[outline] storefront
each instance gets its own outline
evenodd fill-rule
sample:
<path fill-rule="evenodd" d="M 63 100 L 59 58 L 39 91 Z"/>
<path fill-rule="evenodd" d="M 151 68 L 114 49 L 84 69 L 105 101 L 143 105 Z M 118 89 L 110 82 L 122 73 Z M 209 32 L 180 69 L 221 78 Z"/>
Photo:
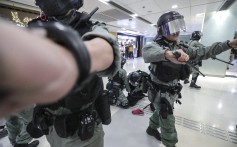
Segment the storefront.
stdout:
<path fill-rule="evenodd" d="M 121 51 L 127 52 L 126 51 L 126 46 L 130 46 L 128 47 L 130 51 L 133 50 L 133 56 L 135 58 L 143 56 L 141 54 L 141 50 L 143 46 L 140 44 L 142 43 L 141 38 L 144 38 L 141 36 L 136 36 L 130 35 L 119 33 L 118 34 L 118 43 Z M 128 55 L 131 59 L 132 57 L 131 57 Z M 132 50 L 131 48 L 132 46 Z"/>

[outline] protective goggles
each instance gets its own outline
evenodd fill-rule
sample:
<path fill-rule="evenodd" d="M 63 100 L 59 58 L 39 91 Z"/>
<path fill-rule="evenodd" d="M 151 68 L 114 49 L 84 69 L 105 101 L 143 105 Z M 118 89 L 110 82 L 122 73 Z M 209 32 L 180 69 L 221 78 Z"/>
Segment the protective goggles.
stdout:
<path fill-rule="evenodd" d="M 178 18 L 180 19 L 175 19 L 167 22 L 161 25 L 162 31 L 162 35 L 167 37 L 167 36 L 175 34 L 181 31 L 185 31 L 184 32 L 186 31 L 186 27 L 185 22 L 183 18 Z"/>

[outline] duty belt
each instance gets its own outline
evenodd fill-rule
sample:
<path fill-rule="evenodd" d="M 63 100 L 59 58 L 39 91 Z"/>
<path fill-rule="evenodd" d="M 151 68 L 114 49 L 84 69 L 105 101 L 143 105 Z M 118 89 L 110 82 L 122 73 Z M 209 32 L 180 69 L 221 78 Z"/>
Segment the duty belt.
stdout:
<path fill-rule="evenodd" d="M 33 121 L 34 125 L 41 129 L 44 134 L 47 135 L 49 134 L 49 128 L 53 125 L 59 137 L 65 138 L 69 137 L 73 135 L 78 131 L 78 135 L 81 139 L 82 140 L 88 139 L 92 137 L 94 132 L 94 125 L 97 124 L 97 125 L 101 123 L 101 121 L 98 116 L 95 110 L 89 109 L 84 110 L 77 113 L 68 114 L 64 115 L 56 115 L 51 113 L 48 109 L 43 106 L 44 107 L 36 106 L 39 107 L 34 110 L 34 112 Z"/>
<path fill-rule="evenodd" d="M 158 91 L 166 91 L 174 95 L 175 94 L 179 94 L 182 89 L 182 85 L 179 83 L 175 84 L 177 85 L 172 86 L 168 86 L 160 84 L 158 84 L 154 82 L 151 83 L 153 84 L 155 89 Z"/>

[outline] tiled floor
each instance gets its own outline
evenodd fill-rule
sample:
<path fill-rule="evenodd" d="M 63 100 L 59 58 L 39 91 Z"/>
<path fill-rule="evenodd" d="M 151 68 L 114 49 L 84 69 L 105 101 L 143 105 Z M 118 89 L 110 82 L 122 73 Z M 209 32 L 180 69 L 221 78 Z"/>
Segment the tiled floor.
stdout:
<path fill-rule="evenodd" d="M 237 119 L 237 78 L 226 78 L 206 77 L 204 78 L 200 76 L 197 83 L 199 85 L 203 87 L 200 90 L 192 89 L 187 85 L 183 85 L 182 96 L 183 94 L 182 105 L 175 105 L 175 110 L 174 114 L 176 117 L 176 124 L 179 140 L 177 147 L 237 147 L 237 133 L 236 129 Z M 124 110 L 117 107 L 111 107 L 112 113 L 112 122 L 109 126 L 104 126 L 105 134 L 105 147 L 159 147 L 160 142 L 155 140 L 155 138 L 148 136 L 145 132 L 148 125 L 150 115 L 152 115 L 148 107 L 146 110 L 144 116 L 136 116 L 131 114 L 131 110 L 138 107 L 142 108 L 150 102 L 146 99 L 142 99 L 138 105 L 132 108 Z M 131 60 L 127 60 L 125 67 L 128 73 L 139 69 L 148 72 L 148 64 L 145 65 L 142 58 L 136 58 Z M 10 147 L 8 139 L 6 138 L 0 140 L 0 147 Z M 41 138 L 39 147 L 50 147 L 45 138 Z M 232 61 L 236 64 L 232 68 L 231 66 L 229 71 L 237 75 L 237 70 L 236 61 Z M 104 82 L 108 81 L 105 77 Z"/>

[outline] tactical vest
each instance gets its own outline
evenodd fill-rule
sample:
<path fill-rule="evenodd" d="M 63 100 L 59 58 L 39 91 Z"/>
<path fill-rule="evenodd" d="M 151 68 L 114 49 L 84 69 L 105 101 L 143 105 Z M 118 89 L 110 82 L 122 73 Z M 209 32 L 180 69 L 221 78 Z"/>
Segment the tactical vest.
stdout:
<path fill-rule="evenodd" d="M 89 107 L 95 101 L 99 94 L 99 92 L 103 90 L 103 83 L 102 78 L 98 77 L 99 76 L 94 75 L 94 77 L 89 81 L 87 85 L 85 85 L 83 89 L 79 90 L 77 90 L 79 86 L 75 86 L 73 90 L 66 96 L 61 100 L 53 104 L 49 105 L 46 106 L 51 109 L 55 110 L 60 107 L 64 107 L 67 108 L 72 111 L 75 112 L 81 111 L 81 108 L 86 109 L 86 108 L 82 106 L 87 106 Z M 85 17 L 86 13 L 84 13 L 76 12 L 76 16 L 74 16 L 74 20 L 69 24 L 66 25 L 70 25 L 73 28 L 82 36 L 86 33 L 91 31 L 94 24 L 90 21 L 81 21 L 80 19 L 84 17 Z M 34 24 L 46 23 L 56 21 L 56 19 L 54 18 L 49 18 L 46 20 L 42 20 L 41 18 L 37 18 L 33 20 L 27 25 L 30 27 L 36 25 Z M 76 24 L 77 24 L 77 28 L 74 28 Z M 80 22 L 79 24 L 77 23 Z"/>
<path fill-rule="evenodd" d="M 150 69 L 151 73 L 158 79 L 161 81 L 165 82 L 169 82 L 174 80 L 176 79 L 180 80 L 184 80 L 189 76 L 190 72 L 190 67 L 189 69 L 188 65 L 178 64 L 172 63 L 174 62 L 166 61 L 162 61 L 158 62 L 153 62 L 151 63 L 157 67 L 153 69 Z M 170 48 L 170 46 L 163 40 L 164 41 L 160 40 L 156 43 L 165 49 L 166 47 Z"/>
<path fill-rule="evenodd" d="M 102 78 L 98 77 L 99 76 L 94 76 L 89 82 L 89 83 L 84 86 L 83 89 L 78 90 L 76 85 L 75 87 L 69 94 L 59 101 L 53 104 L 47 106 L 52 110 L 55 110 L 59 108 L 60 107 L 64 107 L 70 110 L 72 111 L 70 112 L 79 112 L 85 110 L 93 104 L 103 89 L 103 83 Z"/>

